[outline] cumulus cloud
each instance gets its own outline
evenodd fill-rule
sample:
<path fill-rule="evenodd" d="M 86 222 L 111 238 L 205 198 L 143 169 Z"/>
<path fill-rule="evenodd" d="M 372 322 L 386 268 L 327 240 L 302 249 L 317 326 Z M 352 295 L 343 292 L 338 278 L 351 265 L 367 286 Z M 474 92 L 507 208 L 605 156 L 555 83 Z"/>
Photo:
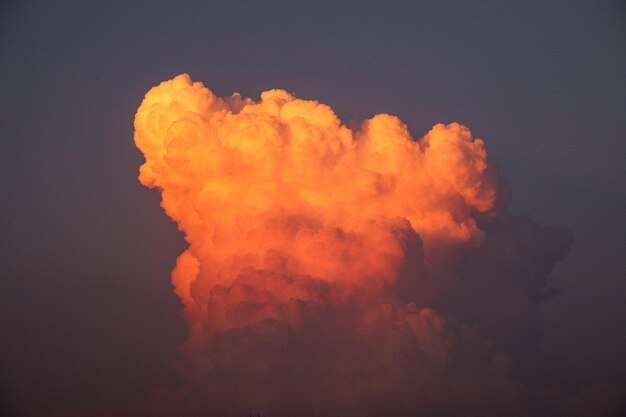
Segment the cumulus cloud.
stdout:
<path fill-rule="evenodd" d="M 352 130 L 340 121 L 327 104 L 299 99 L 282 89 L 263 92 L 258 102 L 235 95 L 222 99 L 185 74 L 150 89 L 135 117 L 135 143 L 147 158 L 140 171 L 141 184 L 161 190 L 163 209 L 177 224 L 190 246 L 178 259 L 171 278 L 176 292 L 183 303 L 190 333 L 176 366 L 181 378 L 181 389 L 165 396 L 162 409 L 178 409 L 186 415 L 240 416 L 255 412 L 276 416 L 530 415 L 530 394 L 516 378 L 515 363 L 537 353 L 542 338 L 538 302 L 552 293 L 547 282 L 551 270 L 568 252 L 572 237 L 562 230 L 540 226 L 507 211 L 508 187 L 486 152 L 485 143 L 460 124 L 435 125 L 422 139 L 414 140 L 402 120 L 387 114 L 376 115 Z"/>

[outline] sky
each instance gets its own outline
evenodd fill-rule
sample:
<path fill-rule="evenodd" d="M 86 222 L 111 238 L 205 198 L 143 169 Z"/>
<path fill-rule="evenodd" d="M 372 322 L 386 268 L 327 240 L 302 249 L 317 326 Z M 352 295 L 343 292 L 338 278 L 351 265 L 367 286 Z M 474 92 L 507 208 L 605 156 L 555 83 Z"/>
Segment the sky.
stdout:
<path fill-rule="evenodd" d="M 568 392 L 603 383 L 618 386 L 626 385 L 626 148 L 624 102 L 626 95 L 626 9 L 616 1 L 448 2 L 216 2 L 159 0 L 150 2 L 8 1 L 0 6 L 0 90 L 2 225 L 0 266 L 5 280 L 0 303 L 1 342 L 0 401 L 5 409 L 17 415 L 64 415 L 82 407 L 103 407 L 140 398 L 157 388 L 175 386 L 177 378 L 172 365 L 188 335 L 181 302 L 172 289 L 169 274 L 187 245 L 175 224 L 163 213 L 158 192 L 143 187 L 136 178 L 144 157 L 133 142 L 135 113 L 149 89 L 184 72 L 225 98 L 235 92 L 258 101 L 260 92 L 279 87 L 300 97 L 328 104 L 342 121 L 364 120 L 383 112 L 400 117 L 415 139 L 424 136 L 437 123 L 462 123 L 485 142 L 489 154 L 511 185 L 511 212 L 570 232 L 573 239 L 568 255 L 550 274 L 550 283 L 559 293 L 539 305 L 542 320 L 541 351 L 523 377 L 536 386 Z"/>

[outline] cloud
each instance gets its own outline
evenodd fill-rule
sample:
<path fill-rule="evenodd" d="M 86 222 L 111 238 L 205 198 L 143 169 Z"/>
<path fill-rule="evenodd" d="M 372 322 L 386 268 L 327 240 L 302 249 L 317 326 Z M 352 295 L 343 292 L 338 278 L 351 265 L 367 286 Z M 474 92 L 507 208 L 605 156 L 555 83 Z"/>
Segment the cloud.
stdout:
<path fill-rule="evenodd" d="M 371 416 L 538 415 L 531 407 L 542 402 L 518 380 L 515 365 L 538 352 L 541 339 L 540 300 L 552 294 L 547 277 L 568 252 L 572 237 L 565 231 L 536 224 L 507 211 L 508 185 L 486 153 L 485 143 L 460 124 L 436 125 L 419 141 L 412 138 L 402 120 L 387 114 L 377 115 L 352 129 L 341 123 L 330 107 L 315 101 L 299 99 L 282 89 L 263 92 L 258 102 L 237 95 L 222 99 L 184 74 L 149 90 L 135 117 L 135 143 L 147 159 L 140 169 L 140 183 L 161 190 L 163 208 L 185 235 L 189 248 L 178 258 L 171 280 L 184 306 L 190 333 L 176 364 L 182 388 L 165 396 L 160 410 L 183 410 L 186 415 L 240 416 L 258 412 L 272 416 L 311 415 Z"/>

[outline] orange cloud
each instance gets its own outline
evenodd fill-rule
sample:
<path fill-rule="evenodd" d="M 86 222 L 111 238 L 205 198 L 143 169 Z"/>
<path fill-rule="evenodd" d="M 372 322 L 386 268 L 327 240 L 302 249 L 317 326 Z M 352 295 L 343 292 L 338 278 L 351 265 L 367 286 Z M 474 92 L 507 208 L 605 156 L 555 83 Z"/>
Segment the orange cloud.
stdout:
<path fill-rule="evenodd" d="M 183 302 L 190 332 L 178 366 L 201 408 L 232 416 L 257 407 L 279 414 L 302 407 L 313 413 L 386 413 L 380 402 L 393 397 L 395 413 L 442 408 L 449 391 L 460 392 L 455 408 L 472 401 L 473 395 L 493 398 L 488 409 L 493 410 L 499 396 L 514 395 L 517 386 L 506 378 L 511 360 L 473 326 L 483 326 L 489 335 L 490 319 L 475 315 L 466 322 L 462 307 L 482 300 L 480 293 L 470 300 L 464 286 L 500 288 L 505 296 L 520 301 L 519 314 L 530 317 L 536 312 L 526 290 L 500 279 L 504 267 L 486 273 L 467 259 L 488 258 L 499 230 L 507 236 L 517 222 L 497 201 L 500 188 L 497 170 L 488 158 L 484 142 L 458 123 L 436 125 L 422 139 L 414 140 L 402 120 L 387 114 L 376 115 L 353 130 L 342 124 L 330 107 L 315 101 L 299 99 L 284 90 L 265 91 L 258 103 L 237 94 L 222 99 L 184 74 L 149 90 L 135 117 L 135 143 L 145 156 L 139 178 L 142 184 L 162 190 L 162 206 L 184 234 L 190 246 L 178 259 L 172 278 L 175 290 Z M 506 267 L 524 262 L 526 256 L 516 241 L 507 245 L 511 258 Z M 538 252 L 550 265 L 565 254 L 568 244 L 558 237 L 557 253 Z M 528 225 L 532 237 L 545 233 Z M 529 277 L 530 287 L 546 277 Z M 466 392 L 465 384 L 482 387 Z M 496 231 L 487 234 L 481 222 Z"/>

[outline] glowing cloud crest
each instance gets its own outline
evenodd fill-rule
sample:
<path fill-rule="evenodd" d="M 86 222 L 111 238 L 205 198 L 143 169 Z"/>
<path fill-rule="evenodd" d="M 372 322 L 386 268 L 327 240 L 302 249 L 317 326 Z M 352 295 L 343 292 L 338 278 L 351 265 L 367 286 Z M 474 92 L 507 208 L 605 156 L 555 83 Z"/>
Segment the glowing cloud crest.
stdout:
<path fill-rule="evenodd" d="M 190 332 L 178 365 L 193 414 L 240 415 L 259 409 L 280 417 L 296 412 L 300 415 L 452 415 L 466 409 L 488 412 L 503 411 L 519 393 L 518 383 L 508 377 L 512 356 L 525 356 L 525 347 L 539 344 L 537 301 L 531 294 L 544 286 L 552 266 L 566 254 L 571 239 L 562 231 L 540 227 L 506 212 L 505 189 L 496 168 L 488 159 L 484 144 L 460 124 L 436 125 L 422 138 L 415 141 L 399 118 L 380 113 L 353 130 L 342 124 L 329 106 L 313 101 L 298 99 L 284 90 L 265 91 L 258 103 L 235 94 L 224 99 L 182 74 L 149 90 L 135 117 L 135 143 L 147 158 L 140 171 L 141 184 L 162 190 L 162 206 L 184 234 L 190 246 L 178 259 L 172 277 L 175 291 L 184 304 Z"/>

